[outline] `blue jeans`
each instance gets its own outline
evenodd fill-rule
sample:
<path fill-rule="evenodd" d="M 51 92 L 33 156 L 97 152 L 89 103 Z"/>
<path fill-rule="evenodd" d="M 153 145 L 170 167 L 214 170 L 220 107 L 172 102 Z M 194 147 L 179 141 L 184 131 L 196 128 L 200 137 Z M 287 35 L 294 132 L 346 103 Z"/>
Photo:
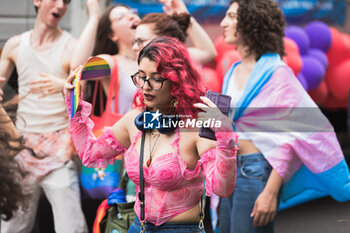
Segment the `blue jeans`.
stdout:
<path fill-rule="evenodd" d="M 178 232 L 185 233 L 205 233 L 204 229 L 202 231 L 198 228 L 199 223 L 165 223 L 159 226 L 157 226 L 151 223 L 147 222 L 146 221 L 145 228 L 145 233 L 159 232 L 164 233 L 180 233 Z M 136 217 L 134 221 L 134 222 L 130 227 L 128 231 L 128 233 L 140 233 L 140 228 L 141 224 L 137 216 Z"/>
<path fill-rule="evenodd" d="M 261 153 L 255 153 L 251 154 L 241 155 L 237 156 L 237 179 L 235 188 L 233 194 L 228 198 L 221 198 L 219 221 L 219 233 L 273 233 L 273 222 L 272 222 L 265 226 L 261 227 L 253 227 L 253 218 L 249 217 L 252 211 L 256 200 L 258 196 L 263 190 L 266 184 L 272 169 L 272 168 Z"/>

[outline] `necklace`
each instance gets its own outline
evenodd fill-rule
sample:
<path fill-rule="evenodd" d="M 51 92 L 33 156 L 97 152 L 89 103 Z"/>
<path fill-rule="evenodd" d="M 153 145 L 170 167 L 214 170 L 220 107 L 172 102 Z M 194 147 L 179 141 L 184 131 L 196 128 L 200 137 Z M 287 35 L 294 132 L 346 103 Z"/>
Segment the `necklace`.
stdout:
<path fill-rule="evenodd" d="M 128 60 L 132 60 L 135 61 L 136 59 L 136 57 L 132 56 L 127 56 L 129 55 L 119 53 L 119 55 Z"/>
<path fill-rule="evenodd" d="M 152 154 L 156 144 L 160 136 L 160 133 L 156 134 L 156 136 L 156 138 L 154 143 L 152 147 L 151 145 L 152 137 L 153 136 L 155 136 L 155 135 L 152 135 L 152 133 L 150 134 L 149 143 L 149 147 L 150 155 L 148 160 L 146 164 L 147 164 L 147 167 L 149 167 L 152 161 Z"/>

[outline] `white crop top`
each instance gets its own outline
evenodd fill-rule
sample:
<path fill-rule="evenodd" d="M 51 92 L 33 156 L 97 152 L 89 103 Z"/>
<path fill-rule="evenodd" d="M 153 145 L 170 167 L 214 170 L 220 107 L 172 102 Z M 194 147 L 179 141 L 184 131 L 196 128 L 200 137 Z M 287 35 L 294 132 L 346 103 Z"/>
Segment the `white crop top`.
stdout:
<path fill-rule="evenodd" d="M 227 94 L 231 96 L 231 106 L 229 116 L 232 120 L 236 110 L 237 104 L 241 97 L 242 97 L 243 91 L 238 88 L 237 85 L 235 77 L 235 70 L 234 70 L 230 79 L 229 78 L 229 83 L 227 91 Z M 237 134 L 239 135 L 239 140 L 250 140 L 248 135 L 246 134 L 248 133 L 240 132 L 238 130 Z"/>
<path fill-rule="evenodd" d="M 118 112 L 122 114 L 125 114 L 132 109 L 133 98 L 138 89 L 133 83 L 129 75 L 120 67 L 119 68 L 119 81 L 118 102 Z"/>

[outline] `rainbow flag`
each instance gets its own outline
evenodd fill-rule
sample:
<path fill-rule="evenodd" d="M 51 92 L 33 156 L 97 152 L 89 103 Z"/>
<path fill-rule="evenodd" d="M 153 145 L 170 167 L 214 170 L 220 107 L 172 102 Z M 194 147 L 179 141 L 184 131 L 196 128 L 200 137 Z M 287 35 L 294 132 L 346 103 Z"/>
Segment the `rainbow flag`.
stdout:
<path fill-rule="evenodd" d="M 73 80 L 74 89 L 72 90 L 70 94 L 71 102 L 71 117 L 73 117 L 76 112 L 78 106 L 80 93 L 80 81 L 83 68 L 82 66 L 81 68 L 76 71 L 75 76 Z"/>
<path fill-rule="evenodd" d="M 74 88 L 71 92 L 70 94 L 71 98 L 71 116 L 72 118 L 75 114 L 79 103 L 80 93 L 80 80 L 85 80 L 110 76 L 111 72 L 110 67 L 107 61 L 104 59 L 100 57 L 91 57 L 84 65 L 83 67 L 76 72 L 75 77 L 73 81 Z"/>
<path fill-rule="evenodd" d="M 108 76 L 110 76 L 111 72 L 110 67 L 107 61 L 104 59 L 100 57 L 92 57 L 85 63 L 83 71 L 81 76 L 81 80 L 84 80 L 98 78 Z"/>

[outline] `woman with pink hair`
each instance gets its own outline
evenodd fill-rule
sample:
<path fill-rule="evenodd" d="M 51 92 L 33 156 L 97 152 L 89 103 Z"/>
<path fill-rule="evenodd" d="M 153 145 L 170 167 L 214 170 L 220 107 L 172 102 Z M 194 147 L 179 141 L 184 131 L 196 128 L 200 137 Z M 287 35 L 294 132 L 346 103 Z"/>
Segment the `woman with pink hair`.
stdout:
<path fill-rule="evenodd" d="M 124 156 L 126 170 L 131 180 L 136 184 L 137 196 L 135 207 L 137 217 L 128 232 L 203 232 L 203 212 L 200 202 L 203 191 L 203 182 L 205 177 L 206 196 L 214 193 L 222 197 L 227 197 L 233 192 L 236 178 L 236 148 L 237 134 L 232 130 L 231 120 L 221 113 L 212 101 L 203 96 L 204 92 L 200 82 L 200 77 L 193 64 L 186 48 L 182 43 L 175 39 L 167 37 L 162 37 L 153 40 L 141 50 L 138 59 L 138 71 L 131 77 L 134 84 L 139 90 L 134 100 L 136 108 L 127 113 L 112 128 L 106 128 L 100 138 L 95 138 L 91 132 L 92 125 L 89 116 L 91 109 L 87 102 L 80 101 L 77 112 L 70 120 L 70 129 L 77 152 L 85 166 L 94 167 L 105 167 Z M 214 118 L 219 124 L 211 125 L 217 140 L 215 141 L 200 137 L 196 128 L 198 122 L 206 121 Z M 159 121 L 161 127 L 145 127 L 147 119 L 151 122 L 161 119 L 166 119 L 167 115 L 172 127 L 166 127 Z M 71 83 L 73 75 L 67 81 L 65 88 L 66 92 L 74 87 Z M 69 95 L 66 95 L 67 103 L 70 107 Z M 185 122 L 197 122 L 193 126 Z"/>

